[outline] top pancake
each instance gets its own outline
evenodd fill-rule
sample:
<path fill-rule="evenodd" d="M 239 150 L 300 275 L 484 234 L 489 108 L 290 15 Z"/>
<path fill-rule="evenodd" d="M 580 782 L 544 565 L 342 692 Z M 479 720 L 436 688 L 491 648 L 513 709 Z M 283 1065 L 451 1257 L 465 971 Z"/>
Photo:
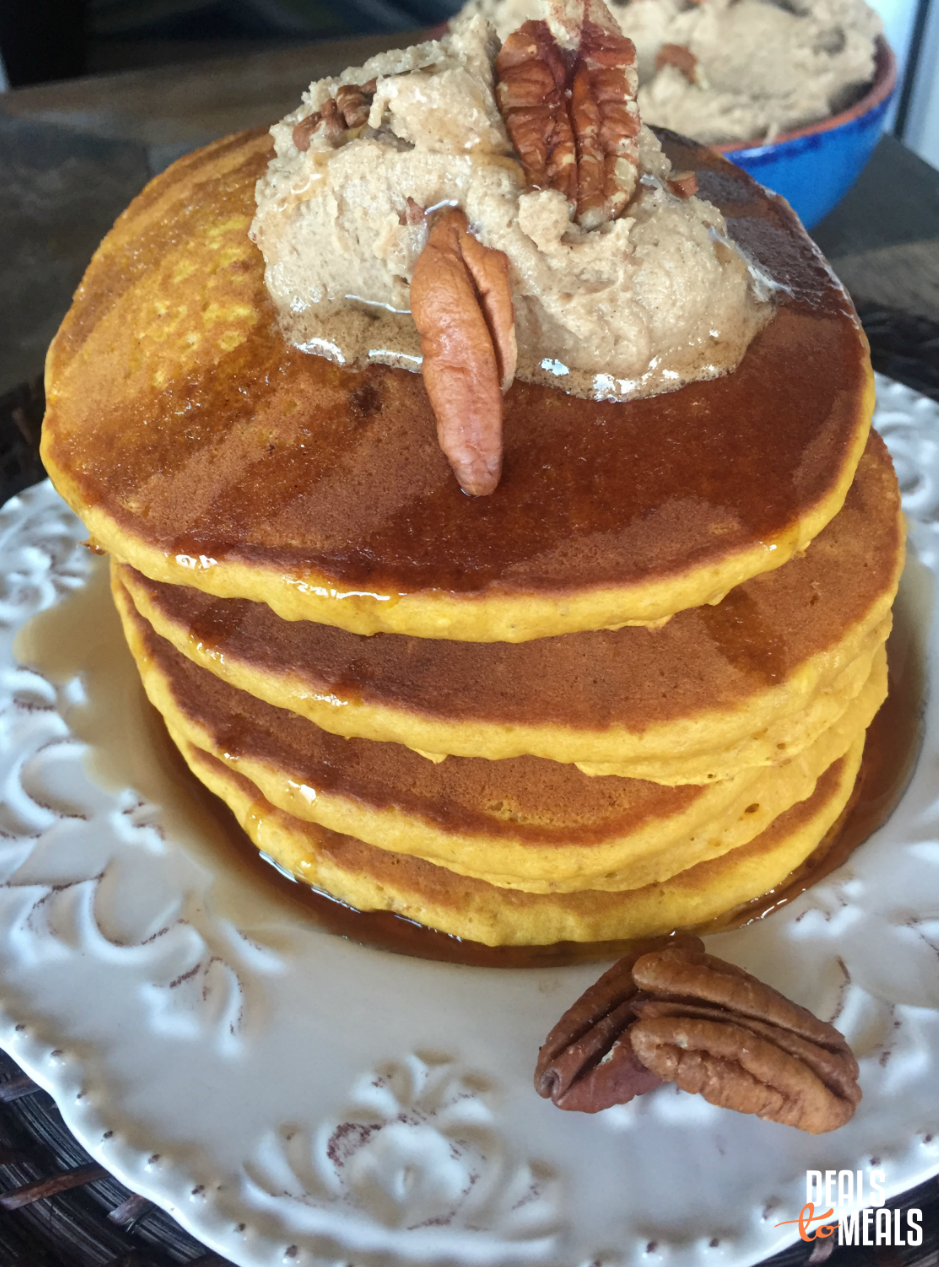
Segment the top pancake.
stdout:
<path fill-rule="evenodd" d="M 514 641 L 657 620 L 720 597 L 733 586 L 784 563 L 828 524 L 844 500 L 867 435 L 873 395 L 866 343 L 848 300 L 786 205 L 759 189 L 743 172 L 702 149 L 668 139 L 677 167 L 698 170 L 702 194 L 722 207 L 733 235 L 781 286 L 777 315 L 755 339 L 736 373 L 654 398 L 626 403 L 594 402 L 516 381 L 505 400 L 506 453 L 502 483 L 490 497 L 466 498 L 439 447 L 421 376 L 380 366 L 351 371 L 286 345 L 263 286 L 263 259 L 246 235 L 254 210 L 254 185 L 271 154 L 268 136 L 244 133 L 183 159 L 151 183 L 119 220 L 96 254 L 49 354 L 43 458 L 56 484 L 100 544 L 155 580 L 192 585 L 213 595 L 264 601 L 283 618 L 314 620 L 366 635 L 378 631 L 470 641 Z"/>

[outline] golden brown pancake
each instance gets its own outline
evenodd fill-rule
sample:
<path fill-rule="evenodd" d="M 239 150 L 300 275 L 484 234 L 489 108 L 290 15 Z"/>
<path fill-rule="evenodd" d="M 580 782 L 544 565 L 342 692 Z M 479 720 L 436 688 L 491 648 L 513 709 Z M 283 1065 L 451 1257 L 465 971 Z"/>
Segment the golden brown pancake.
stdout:
<path fill-rule="evenodd" d="M 246 236 L 254 209 L 254 185 L 271 155 L 269 137 L 255 133 L 226 139 L 182 160 L 155 179 L 122 216 L 97 252 L 49 354 L 43 456 L 52 478 L 99 544 L 159 582 L 190 584 L 212 595 L 266 602 L 281 618 L 317 620 L 365 635 L 382 630 L 423 637 L 509 642 L 652 621 L 718 598 L 743 581 L 778 567 L 808 544 L 839 511 L 865 443 L 874 396 L 865 339 L 848 300 L 785 203 L 762 191 L 746 174 L 707 150 L 665 138 L 677 168 L 697 171 L 702 193 L 725 212 L 730 232 L 779 284 L 777 314 L 755 338 L 735 373 L 657 397 L 624 403 L 588 400 L 517 381 L 506 396 L 504 478 L 491 497 L 465 497 L 436 442 L 434 420 L 420 376 L 391 368 L 346 369 L 286 345 L 265 292 L 261 256 Z"/>
<path fill-rule="evenodd" d="M 268 800 L 285 812 L 383 849 L 414 856 L 495 885 L 540 893 L 640 888 L 747 843 L 796 802 L 811 796 L 819 776 L 861 737 L 886 695 L 886 655 L 882 649 L 872 676 L 840 720 L 798 758 L 782 765 L 755 770 L 721 784 L 673 787 L 617 777 L 589 778 L 575 768 L 529 756 L 494 762 L 457 757 L 436 766 L 398 744 L 335 737 L 303 718 L 255 699 L 188 661 L 141 618 L 118 582 L 113 592 L 148 695 L 174 732 L 251 780 Z"/>
<path fill-rule="evenodd" d="M 389 910 L 432 928 L 489 945 L 546 945 L 561 941 L 597 941 L 639 938 L 704 923 L 780 885 L 825 839 L 849 801 L 860 764 L 864 740 L 860 740 L 820 778 L 813 796 L 790 809 L 753 841 L 712 861 L 702 862 L 666 882 L 623 893 L 590 891 L 543 895 L 498 888 L 417 859 L 379 849 L 292 817 L 271 805 L 250 781 L 216 758 L 173 735 L 193 773 L 227 803 L 257 848 L 300 880 L 360 910 Z"/>
<path fill-rule="evenodd" d="M 57 485 L 114 560 L 115 594 L 146 688 L 193 771 L 229 804 L 260 849 L 301 879 L 361 910 L 390 910 L 451 934 L 494 945 L 640 937 L 712 919 L 778 885 L 818 847 L 848 802 L 860 762 L 864 729 L 884 695 L 886 634 L 904 543 L 894 475 L 880 440 L 867 440 L 873 393 L 865 341 L 849 302 L 785 205 L 710 152 L 667 137 L 672 162 L 698 173 L 702 194 L 723 208 L 732 235 L 779 288 L 777 309 L 733 374 L 643 401 L 592 401 L 516 381 L 506 398 L 504 479 L 492 497 L 465 498 L 440 450 L 421 377 L 397 369 L 339 367 L 287 345 L 264 290 L 262 261 L 247 237 L 255 183 L 271 153 L 268 137 L 245 133 L 186 158 L 155 180 L 121 218 L 96 255 L 48 358 L 44 457 Z"/>
<path fill-rule="evenodd" d="M 903 525 L 894 470 L 882 440 L 872 433 L 844 507 L 801 557 L 736 589 L 720 604 L 682 612 L 658 630 L 636 628 L 575 634 L 517 644 L 477 644 L 380 634 L 369 638 L 312 622 L 283 622 L 264 604 L 212 597 L 192 588 L 151 582 L 125 565 L 117 573 L 146 619 L 188 657 L 233 685 L 339 735 L 402 743 L 416 750 L 498 759 L 532 754 L 563 762 L 612 763 L 625 775 L 674 783 L 733 777 L 746 768 L 788 759 L 816 741 L 858 694 L 889 628 L 889 614 L 903 559 Z"/>

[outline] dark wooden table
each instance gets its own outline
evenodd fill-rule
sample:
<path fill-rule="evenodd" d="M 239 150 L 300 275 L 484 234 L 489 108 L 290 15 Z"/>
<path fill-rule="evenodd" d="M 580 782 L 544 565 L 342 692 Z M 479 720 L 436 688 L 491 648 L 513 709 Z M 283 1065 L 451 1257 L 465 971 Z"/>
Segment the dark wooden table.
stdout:
<path fill-rule="evenodd" d="M 45 352 L 95 247 L 120 211 L 150 178 L 187 151 L 226 133 L 272 121 L 294 107 L 309 81 L 361 62 L 394 41 L 387 35 L 304 46 L 274 53 L 17 90 L 0 96 L 0 502 L 42 475 L 36 454 L 43 400 L 37 382 Z M 0 1267 L 169 1267 L 171 1263 L 222 1264 L 150 1203 L 129 1193 L 96 1166 L 64 1129 L 54 1105 L 0 1052 Z M 875 367 L 939 398 L 939 174 L 891 137 L 884 137 L 855 189 L 815 232 L 816 239 L 853 295 L 871 339 Z M 769 1261 L 777 1267 L 828 1262 L 837 1267 L 939 1267 L 939 1181 L 934 1179 L 890 1204 L 924 1210 L 925 1242 L 918 1250 L 836 1249 L 831 1242 L 798 1244 Z"/>

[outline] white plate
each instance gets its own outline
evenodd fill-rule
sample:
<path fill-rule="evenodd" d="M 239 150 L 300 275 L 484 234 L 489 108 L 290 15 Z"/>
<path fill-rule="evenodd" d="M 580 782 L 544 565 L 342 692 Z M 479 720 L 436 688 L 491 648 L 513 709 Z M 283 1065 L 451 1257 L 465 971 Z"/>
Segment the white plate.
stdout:
<path fill-rule="evenodd" d="M 534 1094 L 530 1080 L 538 1044 L 560 1013 L 599 971 L 597 966 L 517 972 L 422 962 L 363 948 L 309 927 L 300 905 L 232 863 L 230 843 L 176 773 L 147 709 L 109 604 L 102 563 L 77 546 L 84 532 L 48 484 L 12 500 L 0 514 L 0 1044 L 58 1101 L 68 1126 L 99 1161 L 237 1264 L 473 1264 L 477 1267 L 744 1264 L 787 1245 L 805 1194 L 805 1170 L 883 1168 L 890 1196 L 939 1171 L 939 711 L 932 700 L 918 773 L 890 823 L 812 891 L 762 923 L 713 939 L 712 947 L 841 1027 L 860 1059 L 864 1100 L 850 1125 L 822 1138 L 721 1110 L 669 1087 L 595 1117 L 561 1113 Z M 935 630 L 933 582 L 939 568 L 939 408 L 906 389 L 881 379 L 877 423 L 897 461 L 917 556 L 904 578 L 903 605 L 915 631 Z"/>

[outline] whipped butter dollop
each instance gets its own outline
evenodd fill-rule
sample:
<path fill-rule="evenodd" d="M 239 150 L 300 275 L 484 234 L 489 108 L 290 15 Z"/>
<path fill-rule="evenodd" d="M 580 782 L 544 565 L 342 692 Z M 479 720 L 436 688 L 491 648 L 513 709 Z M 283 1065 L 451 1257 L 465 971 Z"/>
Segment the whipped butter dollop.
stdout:
<path fill-rule="evenodd" d="M 875 41 L 883 32 L 882 20 L 863 0 L 649 0 L 610 0 L 610 9 L 621 30 L 636 45 L 640 87 L 638 101 L 642 118 L 649 124 L 670 129 L 708 144 L 764 139 L 768 141 L 781 132 L 809 125 L 845 109 L 872 82 L 875 72 Z M 544 18 L 545 0 L 468 0 L 460 13 L 486 16 L 502 39 L 525 20 Z M 686 55 L 669 61 L 664 48 L 682 48 Z"/>
<path fill-rule="evenodd" d="M 312 84 L 298 109 L 272 128 L 276 153 L 257 188 L 257 213 L 250 232 L 264 255 L 266 282 L 288 339 L 301 349 L 347 364 L 383 363 L 420 371 L 422 345 L 410 313 L 409 288 L 435 212 L 448 205 L 462 208 L 476 239 L 507 256 L 515 315 L 519 377 L 588 396 L 622 399 L 649 395 L 726 372 L 737 365 L 755 332 L 769 317 L 772 306 L 759 295 L 745 261 L 728 243 L 720 210 L 699 197 L 679 197 L 669 190 L 670 163 L 648 127 L 640 130 L 638 188 L 623 216 L 589 231 L 576 224 L 565 196 L 555 189 L 530 189 L 503 120 L 495 95 L 494 64 L 500 43 L 491 25 L 477 14 L 459 22 L 444 38 L 381 54 L 361 66 Z M 310 135 L 296 126 L 329 105 L 342 87 L 375 83 L 366 123 L 335 136 L 322 126 Z"/>

